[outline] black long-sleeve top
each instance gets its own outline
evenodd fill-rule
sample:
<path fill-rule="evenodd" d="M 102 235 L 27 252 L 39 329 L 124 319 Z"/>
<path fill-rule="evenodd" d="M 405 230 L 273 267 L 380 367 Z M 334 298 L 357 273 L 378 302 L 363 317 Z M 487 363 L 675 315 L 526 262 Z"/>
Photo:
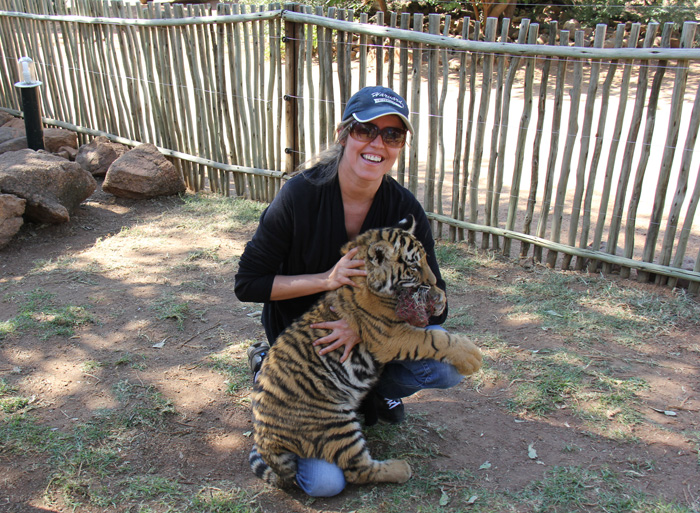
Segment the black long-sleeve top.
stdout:
<path fill-rule="evenodd" d="M 320 273 L 330 269 L 339 261 L 341 247 L 348 242 L 342 197 L 337 176 L 326 184 L 318 185 L 318 169 L 312 168 L 289 180 L 261 216 L 258 228 L 251 241 L 247 243 L 239 264 L 239 269 L 235 279 L 235 293 L 240 301 L 264 303 L 262 322 L 271 345 L 280 333 L 313 305 L 322 294 L 317 294 L 281 301 L 269 301 L 275 275 L 295 275 Z M 371 229 L 397 225 L 399 221 L 412 214 L 416 221 L 415 235 L 425 247 L 429 264 L 437 279 L 437 285 L 445 291 L 445 283 L 440 274 L 434 250 L 434 242 L 427 217 L 421 205 L 414 196 L 391 177 L 385 176 L 361 228 L 361 232 Z M 447 314 L 446 308 L 442 316 L 430 318 L 430 324 L 442 324 Z"/>

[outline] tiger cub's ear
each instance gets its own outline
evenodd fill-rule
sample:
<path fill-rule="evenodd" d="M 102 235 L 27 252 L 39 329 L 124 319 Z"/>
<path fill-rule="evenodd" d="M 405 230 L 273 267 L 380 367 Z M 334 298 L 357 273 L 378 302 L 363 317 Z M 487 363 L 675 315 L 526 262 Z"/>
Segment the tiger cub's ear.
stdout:
<path fill-rule="evenodd" d="M 398 228 L 402 229 L 408 232 L 412 235 L 414 234 L 415 226 L 416 225 L 414 215 L 409 215 L 408 217 L 401 220 L 398 224 Z"/>
<path fill-rule="evenodd" d="M 381 267 L 394 251 L 394 247 L 386 241 L 381 240 L 370 245 L 367 251 L 367 260 L 376 267 Z"/>

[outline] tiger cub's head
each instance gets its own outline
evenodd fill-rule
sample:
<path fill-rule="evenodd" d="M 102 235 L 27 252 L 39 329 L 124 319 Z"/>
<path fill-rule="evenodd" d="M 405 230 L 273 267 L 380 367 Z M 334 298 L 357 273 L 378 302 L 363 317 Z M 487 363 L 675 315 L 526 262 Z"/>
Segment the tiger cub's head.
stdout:
<path fill-rule="evenodd" d="M 413 236 L 415 225 L 413 216 L 400 222 L 399 227 L 376 229 L 365 232 L 349 243 L 343 249 L 343 254 L 355 247 L 360 248 L 355 258 L 364 260 L 367 273 L 366 282 L 368 288 L 373 294 L 383 297 L 392 297 L 398 300 L 403 296 L 418 294 L 424 298 L 429 298 L 431 315 L 439 315 L 445 308 L 445 296 L 443 291 L 436 286 L 436 277 L 428 265 L 425 250 L 420 241 Z"/>

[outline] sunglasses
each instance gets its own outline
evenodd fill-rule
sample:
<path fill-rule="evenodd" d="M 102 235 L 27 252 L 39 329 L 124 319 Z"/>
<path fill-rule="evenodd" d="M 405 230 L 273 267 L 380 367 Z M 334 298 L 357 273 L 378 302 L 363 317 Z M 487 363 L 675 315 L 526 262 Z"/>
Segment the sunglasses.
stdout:
<path fill-rule="evenodd" d="M 376 139 L 377 136 L 381 135 L 383 141 L 386 146 L 394 148 L 400 148 L 404 146 L 407 136 L 407 130 L 401 128 L 391 127 L 386 127 L 381 129 L 372 123 L 355 121 L 351 124 L 349 134 L 355 139 L 362 142 L 370 142 Z"/>

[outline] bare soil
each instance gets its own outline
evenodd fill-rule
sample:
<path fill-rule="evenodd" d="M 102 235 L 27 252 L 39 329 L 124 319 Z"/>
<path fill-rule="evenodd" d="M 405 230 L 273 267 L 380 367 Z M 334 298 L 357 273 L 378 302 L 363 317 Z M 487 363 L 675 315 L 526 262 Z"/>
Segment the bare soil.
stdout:
<path fill-rule="evenodd" d="M 151 386 L 173 403 L 175 413 L 157 428 L 145 427 L 121 446 L 121 461 L 138 474 L 156 475 L 197 488 L 226 482 L 251 492 L 262 511 L 281 512 L 349 511 L 348 505 L 369 489 L 353 486 L 333 499 L 311 500 L 296 490 L 271 490 L 251 474 L 247 464 L 251 425 L 246 388 L 233 394 L 227 391 L 226 377 L 211 366 L 211 355 L 226 352 L 243 360 L 247 341 L 264 338 L 254 305 L 239 303 L 232 292 L 237 258 L 256 226 L 248 225 L 235 232 L 193 236 L 178 213 L 183 201 L 177 198 L 142 201 L 118 199 L 99 190 L 73 214 L 70 224 L 53 226 L 26 224 L 14 242 L 0 251 L 0 322 L 18 316 L 22 297 L 38 289 L 52 293 L 60 304 L 88 305 L 95 320 L 76 329 L 74 336 L 12 336 L 0 341 L 0 377 L 32 401 L 31 415 L 59 432 L 67 432 L 120 404 L 114 392 L 121 382 Z M 429 472 L 470 470 L 474 487 L 499 492 L 523 490 L 555 466 L 575 466 L 616 471 L 625 487 L 677 502 L 695 511 L 700 507 L 700 465 L 696 435 L 700 432 L 700 334 L 693 323 L 682 324 L 638 348 L 602 344 L 589 348 L 592 356 L 605 360 L 622 377 L 637 376 L 648 381 L 650 388 L 641 392 L 643 421 L 630 427 L 630 442 L 602 435 L 565 408 L 543 418 L 513 414 L 507 403 L 514 383 L 498 381 L 477 386 L 471 379 L 448 391 L 426 391 L 406 399 L 407 423 L 417 425 L 437 450 L 425 464 Z M 525 280 L 538 270 L 507 261 L 497 263 L 497 272 L 465 274 L 466 289 L 449 296 L 451 311 L 464 307 L 470 312 L 474 334 L 496 334 L 515 351 L 530 353 L 559 346 L 564 342 L 532 320 L 517 321 L 507 315 L 512 306 L 496 297 L 497 289 L 485 297 L 481 285 Z M 6 452 L 0 444 L 0 510 L 11 512 L 72 511 L 73 507 L 51 493 L 53 470 L 44 453 Z M 189 310 L 180 327 L 176 318 L 160 318 L 153 305 L 175 291 L 187 291 Z M 161 237 L 144 236 L 143 243 L 124 247 L 112 242 L 122 230 L 144 229 L 153 224 Z M 76 511 L 126 511 L 136 507 L 95 507 L 82 504 Z M 497 368 L 500 362 L 485 352 L 490 366 Z M 216 259 L 194 258 L 214 250 Z M 528 457 L 529 445 L 537 450 L 537 459 Z M 668 416 L 656 410 L 674 410 L 678 416 Z M 673 294 L 669 289 L 655 289 L 661 294 Z M 647 287 L 630 281 L 623 286 Z M 72 266 L 58 265 L 70 259 Z"/>

